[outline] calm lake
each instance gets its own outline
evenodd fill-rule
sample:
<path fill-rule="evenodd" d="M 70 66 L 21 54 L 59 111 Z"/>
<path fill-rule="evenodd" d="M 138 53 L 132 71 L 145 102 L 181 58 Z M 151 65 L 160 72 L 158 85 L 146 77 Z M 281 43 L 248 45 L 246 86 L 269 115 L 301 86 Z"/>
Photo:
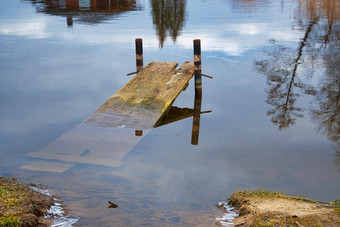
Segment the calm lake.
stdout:
<path fill-rule="evenodd" d="M 78 226 L 215 226 L 215 217 L 219 217 L 224 213 L 214 205 L 225 200 L 236 190 L 255 189 L 277 190 L 287 194 L 328 201 L 340 199 L 340 1 L 334 0 L 149 0 L 0 0 L 0 175 L 17 178 L 22 181 L 45 185 L 60 195 L 73 216 L 79 217 Z M 87 124 L 83 122 L 112 95 L 134 77 L 125 75 L 136 70 L 135 38 L 143 38 L 144 64 L 154 61 L 174 61 L 180 64 L 193 58 L 193 39 L 202 39 L 202 72 L 215 78 L 202 78 L 202 97 L 198 141 L 192 141 L 193 113 L 199 102 L 195 101 L 194 81 L 181 93 L 173 104 L 174 116 L 153 129 L 144 131 L 142 136 L 135 136 L 135 129 L 100 127 Z M 120 205 L 117 209 L 108 208 L 108 200 Z"/>

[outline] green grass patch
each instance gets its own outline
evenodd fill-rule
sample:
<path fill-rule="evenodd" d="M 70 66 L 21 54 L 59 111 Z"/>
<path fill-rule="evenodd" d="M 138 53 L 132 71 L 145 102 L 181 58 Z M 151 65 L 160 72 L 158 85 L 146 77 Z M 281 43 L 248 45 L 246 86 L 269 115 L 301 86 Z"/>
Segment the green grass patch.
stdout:
<path fill-rule="evenodd" d="M 241 191 L 237 190 L 233 195 L 237 196 L 248 197 L 267 197 L 280 196 L 284 196 L 286 195 L 282 193 L 277 191 L 259 190 L 250 191 L 246 190 Z"/>
<path fill-rule="evenodd" d="M 331 205 L 338 206 L 340 206 L 340 200 L 336 200 L 332 202 Z"/>
<path fill-rule="evenodd" d="M 28 185 L 20 183 L 16 178 L 7 178 L 0 175 L 0 226 L 7 226 L 11 227 L 20 226 L 39 226 L 40 220 L 44 221 L 42 216 L 47 213 L 47 209 L 53 204 L 53 197 L 46 196 L 31 189 Z"/>
<path fill-rule="evenodd" d="M 276 191 L 260 190 L 256 190 L 252 191 L 244 190 L 241 191 L 237 190 L 236 192 L 232 194 L 232 195 L 229 199 L 233 198 L 233 199 L 237 198 L 248 197 L 273 197 L 280 198 L 297 200 L 306 202 L 322 204 L 333 205 L 340 205 L 340 201 L 338 200 L 331 202 L 320 201 L 298 196 L 293 196 L 285 195 L 284 193 Z"/>
<path fill-rule="evenodd" d="M 11 227 L 16 227 L 21 226 L 21 223 L 19 219 L 13 216 L 6 216 L 4 217 L 0 217 L 0 226 Z"/>

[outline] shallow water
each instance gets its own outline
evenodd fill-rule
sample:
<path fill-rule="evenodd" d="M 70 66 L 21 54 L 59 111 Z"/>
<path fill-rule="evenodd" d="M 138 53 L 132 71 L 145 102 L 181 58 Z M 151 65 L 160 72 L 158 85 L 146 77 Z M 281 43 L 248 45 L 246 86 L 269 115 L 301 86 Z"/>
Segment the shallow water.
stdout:
<path fill-rule="evenodd" d="M 289 1 L 194 0 L 88 1 L 18 1 L 2 0 L 0 4 L 0 154 L 0 175 L 17 177 L 23 181 L 43 184 L 59 192 L 72 214 L 79 217 L 78 226 L 200 226 L 214 226 L 215 218 L 223 216 L 223 211 L 214 206 L 224 200 L 236 189 L 256 189 L 277 190 L 289 194 L 330 201 L 340 198 L 339 147 L 340 103 L 339 4 L 336 0 L 322 1 L 293 0 Z M 200 37 L 202 44 L 202 71 L 215 79 L 203 78 L 203 90 L 201 110 L 210 112 L 201 114 L 198 145 L 191 145 L 193 118 L 189 117 L 144 132 L 142 137 L 136 137 L 134 129 L 95 128 L 82 123 L 87 118 L 114 93 L 132 78 L 125 75 L 135 70 L 134 40 L 139 37 L 144 39 L 144 64 L 154 61 L 177 61 L 180 65 L 185 61 L 193 59 L 192 40 Z M 176 100 L 173 106 L 194 109 L 195 103 L 194 84 L 192 80 L 189 86 Z M 108 200 L 118 204 L 118 208 L 109 208 Z"/>

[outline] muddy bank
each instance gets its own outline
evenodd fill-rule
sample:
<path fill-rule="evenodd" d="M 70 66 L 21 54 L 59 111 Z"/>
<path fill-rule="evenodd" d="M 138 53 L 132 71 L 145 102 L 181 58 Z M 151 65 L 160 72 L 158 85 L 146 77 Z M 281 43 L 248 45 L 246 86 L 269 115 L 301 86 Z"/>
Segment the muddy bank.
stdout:
<path fill-rule="evenodd" d="M 14 178 L 7 178 L 0 175 L 0 226 L 51 226 L 53 221 L 43 218 L 48 215 L 48 209 L 54 205 L 55 201 L 53 196 L 43 194 L 37 191 L 32 189 L 32 185 L 27 185 L 19 182 Z"/>
<path fill-rule="evenodd" d="M 299 197 L 288 196 L 281 193 L 261 190 L 262 191 L 237 191 L 229 198 L 228 203 L 231 206 L 235 207 L 235 212 L 239 214 L 239 216 L 232 220 L 233 226 L 295 226 L 301 227 L 314 226 L 326 226 L 330 227 L 340 226 L 340 201 L 330 202 L 325 202 L 312 200 Z M 218 225 L 229 225 L 232 223 L 224 223 L 218 222 Z"/>

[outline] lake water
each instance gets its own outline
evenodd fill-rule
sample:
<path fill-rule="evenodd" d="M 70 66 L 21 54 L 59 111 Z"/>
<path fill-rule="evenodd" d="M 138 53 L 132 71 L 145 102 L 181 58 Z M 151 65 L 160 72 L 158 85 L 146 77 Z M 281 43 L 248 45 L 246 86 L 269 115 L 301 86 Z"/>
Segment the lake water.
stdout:
<path fill-rule="evenodd" d="M 277 190 L 287 194 L 329 201 L 340 199 L 340 1 L 302 0 L 275 1 L 263 0 L 104 0 L 25 0 L 18 1 L 0 0 L 0 174 L 47 186 L 61 195 L 72 215 L 80 217 L 77 225 L 84 226 L 215 226 L 215 218 L 224 213 L 214 205 L 226 199 L 237 189 L 256 189 Z M 144 52 L 144 64 L 154 61 L 176 61 L 181 65 L 184 61 L 193 60 L 193 40 L 199 38 L 202 44 L 202 73 L 212 75 L 213 79 L 203 78 L 201 109 L 200 121 L 198 142 L 192 144 L 193 111 L 195 104 L 194 82 L 181 94 L 172 105 L 190 113 L 183 118 L 143 132 L 143 136 L 135 136 L 135 129 L 116 129 L 92 126 L 81 123 L 86 119 L 114 93 L 131 79 L 126 74 L 135 71 L 135 38 L 143 38 Z M 120 205 L 117 209 L 108 208 L 108 200 Z"/>

